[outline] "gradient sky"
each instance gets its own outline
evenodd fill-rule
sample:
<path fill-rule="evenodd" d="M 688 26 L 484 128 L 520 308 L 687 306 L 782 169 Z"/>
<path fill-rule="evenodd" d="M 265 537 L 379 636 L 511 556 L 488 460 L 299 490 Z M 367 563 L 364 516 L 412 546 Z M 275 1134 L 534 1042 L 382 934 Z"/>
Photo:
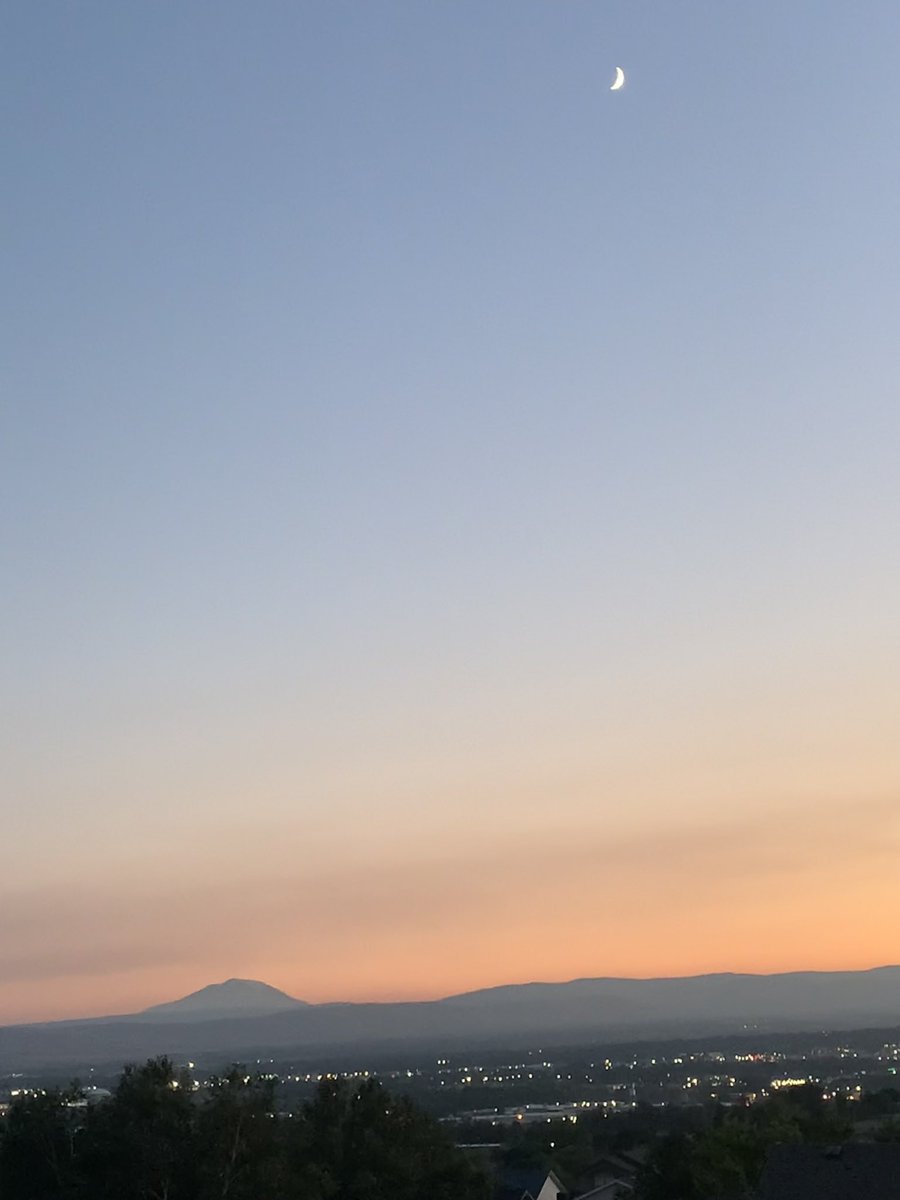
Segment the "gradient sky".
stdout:
<path fill-rule="evenodd" d="M 896 0 L 826 6 L 817 0 L 210 0 L 7 0 L 0 16 L 0 81 L 5 125 L 0 463 L 2 828 L 0 832 L 0 1021 L 130 1010 L 232 975 L 256 976 L 309 1000 L 429 997 L 494 983 L 591 975 L 862 967 L 900 960 L 900 355 L 899 7 Z M 623 92 L 608 92 L 617 64 L 628 72 Z"/>

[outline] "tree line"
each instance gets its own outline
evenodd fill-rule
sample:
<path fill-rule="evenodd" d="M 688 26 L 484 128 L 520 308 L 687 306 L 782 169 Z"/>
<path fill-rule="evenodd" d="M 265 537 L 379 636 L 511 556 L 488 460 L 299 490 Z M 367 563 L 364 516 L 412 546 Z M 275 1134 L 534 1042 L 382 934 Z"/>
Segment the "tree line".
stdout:
<path fill-rule="evenodd" d="M 342 1079 L 324 1079 L 312 1100 L 291 1116 L 277 1114 L 273 1083 L 237 1067 L 198 1090 L 165 1056 L 125 1069 L 111 1097 L 88 1105 L 78 1086 L 16 1098 L 0 1128 L 0 1200 L 422 1200 L 488 1200 L 491 1184 L 449 1140 L 439 1125 L 402 1097 L 394 1097 L 375 1079 L 354 1086 Z"/>
<path fill-rule="evenodd" d="M 900 1092 L 891 1088 L 863 1096 L 861 1101 L 848 1101 L 843 1098 L 826 1099 L 820 1086 L 810 1083 L 790 1088 L 747 1107 L 717 1108 L 707 1126 L 698 1132 L 673 1134 L 658 1140 L 638 1181 L 637 1200 L 707 1200 L 711 1197 L 743 1197 L 752 1195 L 772 1146 L 787 1144 L 836 1145 L 855 1139 L 859 1119 L 875 1120 L 875 1126 L 865 1134 L 875 1140 L 900 1140 L 900 1127 L 894 1115 L 900 1111 Z"/>
<path fill-rule="evenodd" d="M 111 1096 L 91 1105 L 77 1086 L 18 1097 L 0 1126 L 0 1200 L 425 1200 L 490 1200 L 493 1180 L 452 1144 L 441 1126 L 404 1097 L 393 1097 L 376 1079 L 353 1085 L 344 1079 L 324 1079 L 312 1099 L 291 1116 L 277 1111 L 274 1082 L 238 1067 L 198 1088 L 165 1057 L 126 1068 Z M 788 1142 L 830 1144 L 847 1141 L 861 1117 L 871 1128 L 867 1136 L 900 1141 L 900 1092 L 894 1089 L 863 1095 L 859 1102 L 825 1099 L 820 1088 L 806 1084 L 747 1107 L 659 1110 L 643 1105 L 611 1121 L 595 1118 L 505 1130 L 495 1168 L 550 1167 L 573 1186 L 599 1154 L 642 1147 L 650 1153 L 635 1183 L 637 1200 L 692 1200 L 751 1194 L 771 1145 Z"/>
<path fill-rule="evenodd" d="M 727 1107 L 719 1105 L 655 1107 L 643 1104 L 610 1118 L 591 1112 L 570 1121 L 511 1127 L 502 1133 L 504 1145 L 498 1153 L 501 1167 L 551 1169 L 577 1193 L 578 1184 L 589 1188 L 592 1165 L 602 1156 L 636 1153 L 644 1163 L 633 1183 L 635 1200 L 719 1200 L 753 1195 L 771 1146 L 784 1143 L 834 1145 L 858 1138 L 900 1141 L 900 1090 L 889 1088 L 863 1094 L 858 1101 L 825 1096 L 820 1085 L 793 1086 L 749 1105 Z M 463 1138 L 477 1140 L 484 1131 L 475 1125 L 458 1130 Z"/>

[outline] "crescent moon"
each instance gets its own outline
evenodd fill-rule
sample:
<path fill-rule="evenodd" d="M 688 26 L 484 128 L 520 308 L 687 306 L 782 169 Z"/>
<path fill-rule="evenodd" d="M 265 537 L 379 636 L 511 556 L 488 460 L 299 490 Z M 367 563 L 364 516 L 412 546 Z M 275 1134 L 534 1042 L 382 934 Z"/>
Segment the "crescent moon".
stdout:
<path fill-rule="evenodd" d="M 621 67 L 616 67 L 616 75 L 615 80 L 610 89 L 612 91 L 617 91 L 621 89 L 625 82 L 625 73 Z"/>

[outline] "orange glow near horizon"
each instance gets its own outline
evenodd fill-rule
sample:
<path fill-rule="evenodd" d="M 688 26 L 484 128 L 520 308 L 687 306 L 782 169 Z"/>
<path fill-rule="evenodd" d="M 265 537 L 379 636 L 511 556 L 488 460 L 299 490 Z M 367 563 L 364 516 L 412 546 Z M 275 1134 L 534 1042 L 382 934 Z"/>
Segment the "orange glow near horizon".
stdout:
<path fill-rule="evenodd" d="M 0 691 L 0 1024 L 133 1012 L 235 976 L 264 981 L 308 1002 L 412 1000 L 531 980 L 866 968 L 900 961 L 900 509 L 895 160 L 900 4 L 821 6 L 812 38 L 805 4 L 679 4 L 647 5 L 504 0 L 479 5 L 379 3 L 239 5 L 149 4 L 14 3 L 4 24 L 5 190 L 11 223 L 0 433 L 3 565 Z M 604 77 L 614 46 L 627 47 L 628 88 L 611 98 Z M 709 64 L 702 94 L 681 82 L 688 57 Z M 846 87 L 848 61 L 868 64 L 860 86 Z M 747 86 L 775 69 L 779 87 Z"/>
<path fill-rule="evenodd" d="M 113 897 L 102 890 L 68 893 L 68 911 L 57 915 L 59 946 L 89 922 L 97 949 L 96 973 L 73 970 L 62 989 L 51 975 L 0 988 L 6 1022 L 132 1012 L 232 976 L 258 978 L 308 1002 L 418 1000 L 509 983 L 609 975 L 643 977 L 712 973 L 864 969 L 897 961 L 896 822 L 893 804 L 875 803 L 849 817 L 841 808 L 800 809 L 772 824 L 753 820 L 603 836 L 585 830 L 577 839 L 525 836 L 481 845 L 464 857 L 445 852 L 411 866 L 382 848 L 382 860 L 315 871 L 302 881 L 285 874 L 202 887 L 173 880 L 171 894 L 156 898 L 154 912 L 146 897 L 137 893 L 104 924 Z M 119 947 L 146 961 L 116 970 Z M 127 948 L 120 929 L 136 940 Z"/>

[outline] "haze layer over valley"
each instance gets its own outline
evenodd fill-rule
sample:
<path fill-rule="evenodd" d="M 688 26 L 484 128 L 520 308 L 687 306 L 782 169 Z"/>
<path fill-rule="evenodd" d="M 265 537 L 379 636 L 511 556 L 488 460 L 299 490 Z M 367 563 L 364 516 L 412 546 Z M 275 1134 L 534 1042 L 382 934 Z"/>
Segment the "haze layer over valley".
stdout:
<path fill-rule="evenodd" d="M 753 1028 L 775 1030 L 884 1026 L 900 1023 L 900 966 L 856 972 L 814 972 L 767 975 L 719 974 L 680 978 L 637 980 L 605 978 L 505 986 L 447 997 L 438 1001 L 396 1004 L 308 1004 L 258 981 L 232 979 L 133 1015 L 0 1028 L 0 1061 L 8 1067 L 95 1062 L 119 1062 L 156 1054 L 196 1055 L 202 1051 L 249 1055 L 266 1050 L 451 1042 L 475 1044 L 519 1038 L 559 1044 L 573 1039 L 682 1036 L 731 1033 Z"/>

